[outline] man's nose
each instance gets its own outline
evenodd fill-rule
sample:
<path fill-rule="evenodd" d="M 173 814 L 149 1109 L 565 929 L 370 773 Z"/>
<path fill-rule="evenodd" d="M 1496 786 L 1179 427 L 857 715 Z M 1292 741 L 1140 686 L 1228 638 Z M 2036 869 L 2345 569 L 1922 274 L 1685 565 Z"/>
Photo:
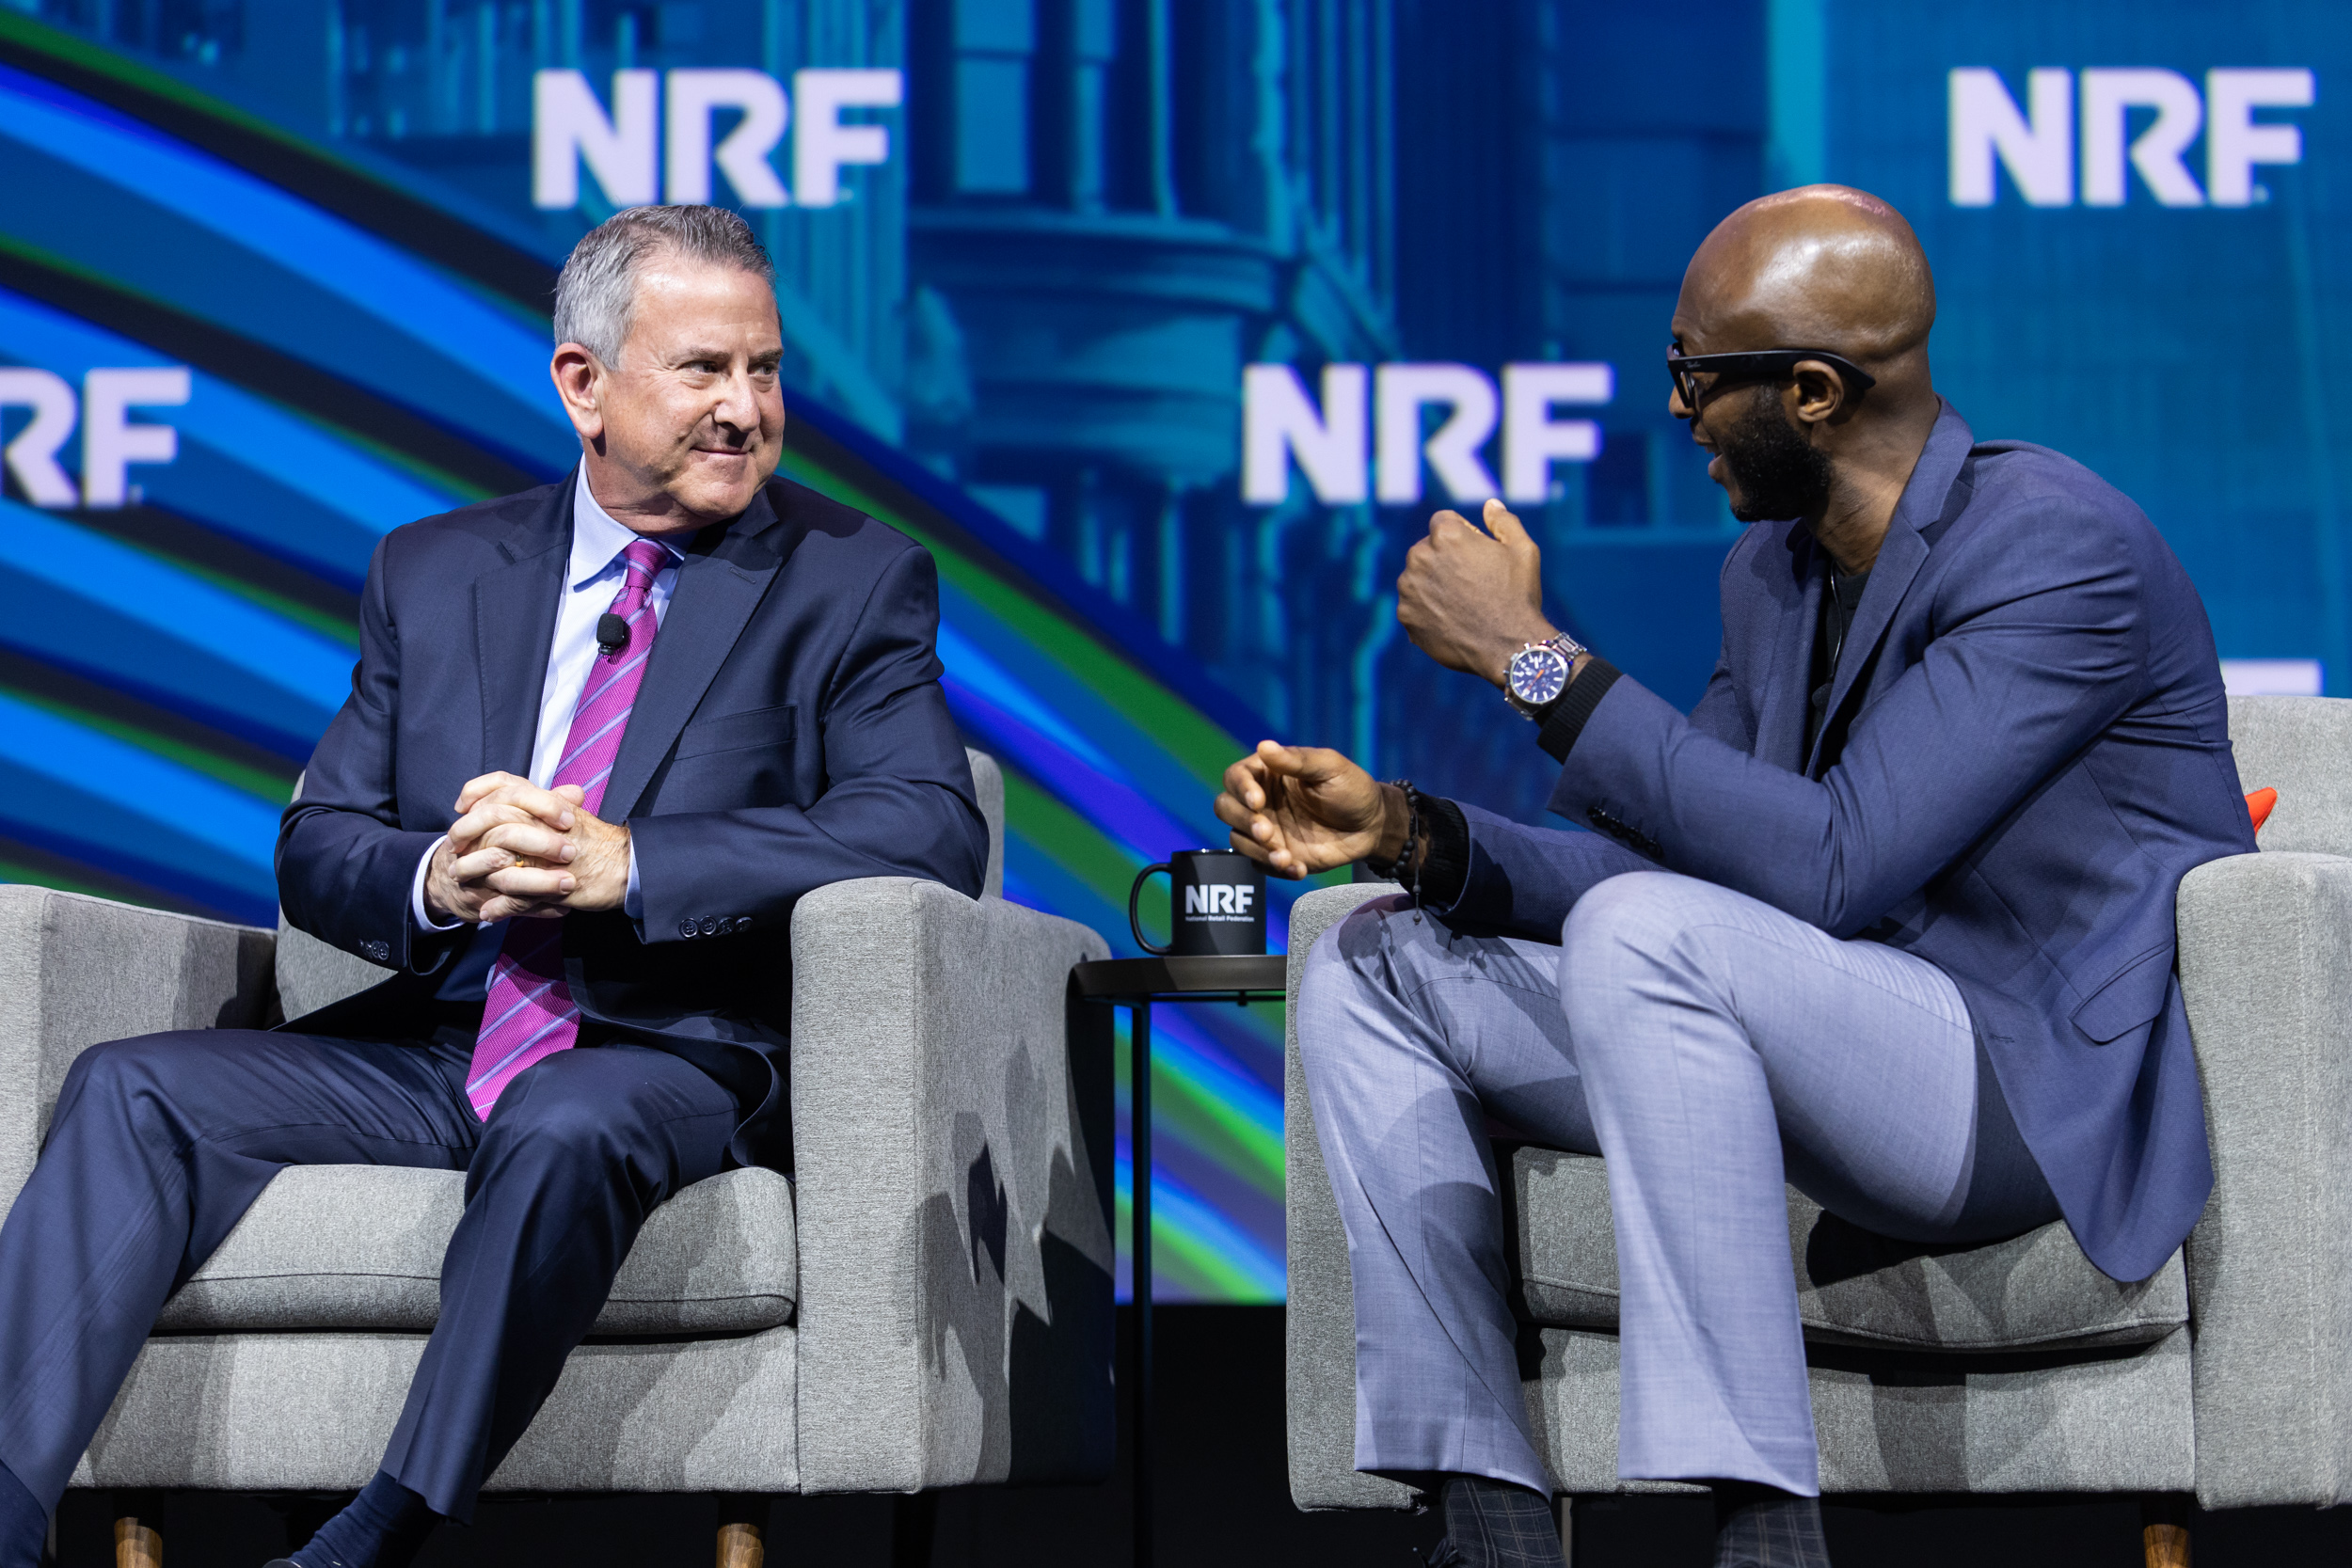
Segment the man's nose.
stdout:
<path fill-rule="evenodd" d="M 738 431 L 747 432 L 756 430 L 760 424 L 757 395 L 753 387 L 749 369 L 732 371 L 723 384 L 721 399 L 712 411 L 712 416 L 717 422 Z"/>

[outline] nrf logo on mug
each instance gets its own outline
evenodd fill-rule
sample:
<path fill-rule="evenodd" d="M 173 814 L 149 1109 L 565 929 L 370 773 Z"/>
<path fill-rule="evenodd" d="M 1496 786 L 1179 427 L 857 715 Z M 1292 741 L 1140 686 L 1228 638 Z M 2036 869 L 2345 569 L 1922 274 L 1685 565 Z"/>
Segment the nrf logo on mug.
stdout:
<path fill-rule="evenodd" d="M 1232 848 L 1179 851 L 1138 873 L 1130 891 L 1130 928 L 1137 946 L 1148 954 L 1189 957 L 1263 955 L 1265 949 L 1264 868 Z M 1169 944 L 1156 944 L 1144 933 L 1139 902 L 1147 881 L 1158 872 L 1170 876 Z"/>
<path fill-rule="evenodd" d="M 1246 885 L 1219 883 L 1188 886 L 1184 889 L 1185 913 L 1188 917 L 1240 921 L 1255 919 L 1256 889 Z"/>

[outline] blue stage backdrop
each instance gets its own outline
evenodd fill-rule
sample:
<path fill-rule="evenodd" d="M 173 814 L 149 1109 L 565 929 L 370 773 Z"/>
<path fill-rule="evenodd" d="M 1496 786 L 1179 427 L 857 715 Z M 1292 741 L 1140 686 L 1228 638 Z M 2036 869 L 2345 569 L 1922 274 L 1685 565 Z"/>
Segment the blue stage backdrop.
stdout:
<path fill-rule="evenodd" d="M 1222 765 L 1263 734 L 1348 748 L 1374 768 L 1534 818 L 1546 768 L 1500 700 L 1422 662 L 1394 628 L 1392 578 L 1432 507 L 1505 494 L 1543 541 L 1554 613 L 1657 690 L 1694 700 L 1714 657 L 1716 571 L 1734 528 L 1666 403 L 1659 363 L 1682 264 L 1714 220 L 1758 192 L 1821 178 L 1863 184 L 1908 213 L 1939 271 L 1939 378 L 1981 434 L 2045 441 L 2093 466 L 2141 501 L 2196 574 L 2239 687 L 2345 692 L 2352 671 L 2344 518 L 2349 138 L 2337 103 L 2352 13 L 2316 0 L 1896 6 L 1844 0 L 1702 0 L 1647 8 L 1510 0 L 0 0 L 0 876 L 268 923 L 275 816 L 350 676 L 355 597 L 373 540 L 407 519 L 561 474 L 575 448 L 545 374 L 552 272 L 580 233 L 622 204 L 708 198 L 742 209 L 775 253 L 791 395 L 790 470 L 922 537 L 941 558 L 950 704 L 1009 776 L 1009 895 L 1090 923 L 1125 952 L 1128 879 L 1169 849 L 1223 839 L 1205 807 Z M 1277 1300 L 1283 1291 L 1279 1013 L 1229 1007 L 1171 1011 L 1157 1032 L 1162 1289 L 1193 1299 Z"/>

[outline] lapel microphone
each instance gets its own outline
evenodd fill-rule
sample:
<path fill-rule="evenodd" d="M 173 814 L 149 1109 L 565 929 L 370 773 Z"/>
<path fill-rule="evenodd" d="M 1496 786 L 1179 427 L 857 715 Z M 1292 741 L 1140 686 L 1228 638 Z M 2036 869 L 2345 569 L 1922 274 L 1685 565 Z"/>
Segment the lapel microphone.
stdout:
<path fill-rule="evenodd" d="M 600 654 L 610 657 L 629 641 L 629 627 L 628 622 L 618 614 L 608 611 L 600 616 L 596 625 L 596 640 Z"/>

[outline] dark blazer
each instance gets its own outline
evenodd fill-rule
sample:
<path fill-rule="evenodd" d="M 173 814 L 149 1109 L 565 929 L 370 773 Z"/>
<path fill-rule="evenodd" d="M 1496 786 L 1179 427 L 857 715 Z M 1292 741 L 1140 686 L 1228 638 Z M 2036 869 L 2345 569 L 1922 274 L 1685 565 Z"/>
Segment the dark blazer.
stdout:
<path fill-rule="evenodd" d="M 803 894 L 843 879 L 912 875 L 978 895 L 988 843 L 966 758 L 939 686 L 936 569 L 928 552 L 894 530 L 788 480 L 772 479 L 736 521 L 691 538 L 598 815 L 629 825 L 639 870 L 644 928 L 618 911 L 564 918 L 564 971 L 588 1026 L 686 1054 L 736 1086 L 748 1111 L 734 1151 L 745 1164 L 784 1159 L 791 980 L 789 915 Z M 415 926 L 409 903 L 418 858 L 450 825 L 460 786 L 487 770 L 528 773 L 571 531 L 572 480 L 403 526 L 378 546 L 364 586 L 354 691 L 317 745 L 298 800 L 284 813 L 276 860 L 288 921 L 336 946 L 403 971 L 376 988 L 288 1024 L 312 1033 L 383 1037 L 415 1031 L 444 969 L 473 929 L 440 937 Z"/>
<path fill-rule="evenodd" d="M 1554 939 L 1578 895 L 1609 874 L 1661 866 L 1745 893 L 1840 937 L 1878 940 L 1932 961 L 1958 984 L 2016 1121 L 2090 1259 L 2116 1279 L 2143 1279 L 2160 1266 L 2195 1223 L 2212 1185 L 2199 1083 L 2174 964 L 2176 888 L 2190 867 L 2256 847 L 2231 751 L 2217 651 L 2201 600 L 2172 552 L 2136 506 L 2088 470 L 2055 452 L 2015 442 L 1979 443 L 1946 405 L 1901 499 L 1848 638 L 1820 741 L 1805 752 L 1808 681 L 1827 560 L 1803 524 L 1758 523 L 1734 545 L 1722 574 L 1724 650 L 1706 696 L 1688 718 L 1628 678 L 1610 687 L 1569 748 L 1550 809 L 1610 836 L 1530 830 L 1472 810 L 1470 869 L 1454 915 Z"/>

